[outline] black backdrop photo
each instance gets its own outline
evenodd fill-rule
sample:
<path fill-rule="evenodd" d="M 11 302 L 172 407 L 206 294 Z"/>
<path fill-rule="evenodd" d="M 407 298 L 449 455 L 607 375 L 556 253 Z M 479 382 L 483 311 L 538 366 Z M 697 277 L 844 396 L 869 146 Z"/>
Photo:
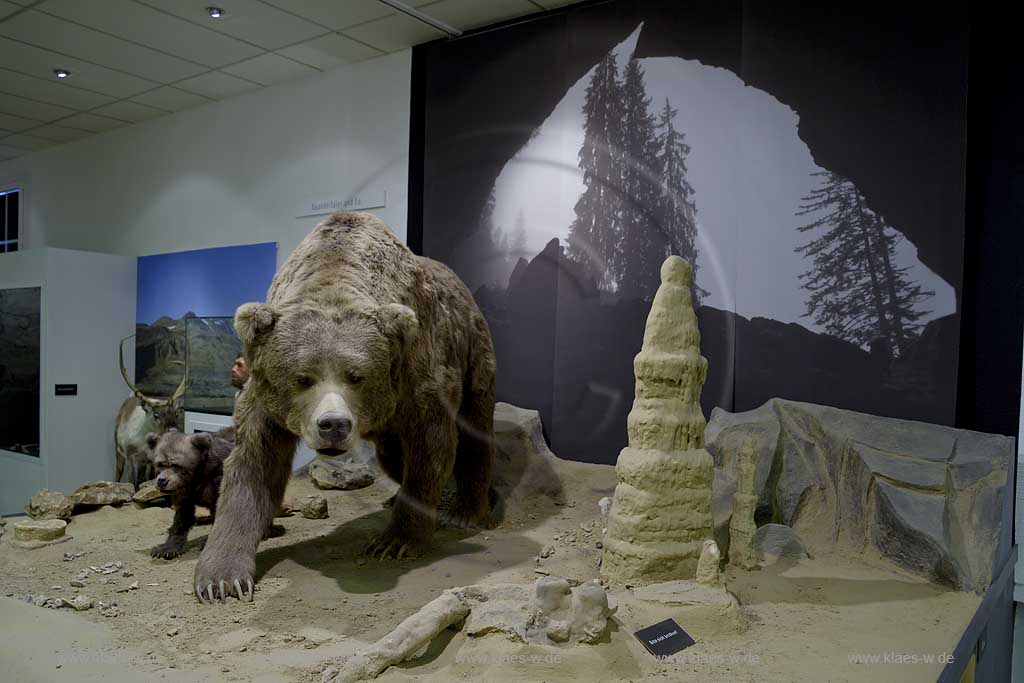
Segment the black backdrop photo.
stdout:
<path fill-rule="evenodd" d="M 626 442 L 625 419 L 633 399 L 632 357 L 638 352 L 660 262 L 667 253 L 680 253 L 696 264 L 702 351 L 711 364 L 702 407 L 746 411 L 775 396 L 891 416 L 953 425 L 964 410 L 957 402 L 964 278 L 964 258 L 969 23 L 966 8 L 926 14 L 912 6 L 846 2 L 831 4 L 620 0 L 578 5 L 521 23 L 415 48 L 413 62 L 409 242 L 415 251 L 449 264 L 469 286 L 489 321 L 499 359 L 498 399 L 540 411 L 553 449 L 562 457 L 611 464 Z"/>

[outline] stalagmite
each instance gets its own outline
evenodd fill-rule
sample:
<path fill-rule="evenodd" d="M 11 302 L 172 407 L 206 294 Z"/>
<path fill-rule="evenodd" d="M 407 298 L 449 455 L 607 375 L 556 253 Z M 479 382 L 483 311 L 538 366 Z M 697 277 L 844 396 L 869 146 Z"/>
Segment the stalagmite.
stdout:
<path fill-rule="evenodd" d="M 736 458 L 737 484 L 732 515 L 729 524 L 729 563 L 746 570 L 754 569 L 758 565 L 752 546 L 752 540 L 756 530 L 755 515 L 758 499 L 755 480 L 756 466 L 756 455 L 753 440 L 747 439 L 742 443 Z"/>
<path fill-rule="evenodd" d="M 695 580 L 699 583 L 711 586 L 717 586 L 719 583 L 719 567 L 721 556 L 717 543 L 711 539 L 706 539 L 703 544 L 703 548 L 698 563 Z"/>
<path fill-rule="evenodd" d="M 616 468 L 619 481 L 614 493 L 600 575 L 608 582 L 638 584 L 694 577 L 705 539 L 711 538 L 713 459 L 704 448 L 705 419 L 700 408 L 700 395 L 707 372 L 707 360 L 700 355 L 700 335 L 691 298 L 692 271 L 689 264 L 677 256 L 670 256 L 661 267 L 661 284 L 655 296 L 646 325 L 642 349 L 634 360 L 636 382 L 635 399 L 627 423 L 629 446 L 621 451 Z"/>

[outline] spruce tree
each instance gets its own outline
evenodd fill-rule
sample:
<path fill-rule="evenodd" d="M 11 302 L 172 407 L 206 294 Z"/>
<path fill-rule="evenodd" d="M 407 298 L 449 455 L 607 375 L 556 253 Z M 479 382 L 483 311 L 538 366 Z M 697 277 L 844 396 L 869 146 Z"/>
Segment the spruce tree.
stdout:
<path fill-rule="evenodd" d="M 615 54 L 609 53 L 597 65 L 586 90 L 583 108 L 584 120 L 584 140 L 578 155 L 578 162 L 583 174 L 584 190 L 574 208 L 576 216 L 569 230 L 567 257 L 580 264 L 590 272 L 601 289 L 613 292 L 617 286 L 613 264 L 615 252 L 621 240 L 621 148 L 623 124 L 623 100 Z"/>
<path fill-rule="evenodd" d="M 526 251 L 527 249 L 527 232 L 526 232 L 524 211 L 520 208 L 512 233 L 509 248 L 512 259 L 516 260 L 521 257 L 527 257 Z"/>
<path fill-rule="evenodd" d="M 621 242 L 611 259 L 610 264 L 618 284 L 618 291 L 623 297 L 652 299 L 660 281 L 660 266 L 668 254 L 669 241 L 656 216 L 660 192 L 660 180 L 657 166 L 658 144 L 655 132 L 655 118 L 649 111 L 651 101 L 646 92 L 643 72 L 637 59 L 631 59 L 625 68 L 622 89 L 623 111 L 623 150 L 621 172 L 623 196 L 621 219 Z"/>
<path fill-rule="evenodd" d="M 660 174 L 660 195 L 656 209 L 657 224 L 667 243 L 667 254 L 676 254 L 688 261 L 693 271 L 693 296 L 695 306 L 709 293 L 699 285 L 699 269 L 697 240 L 696 205 L 693 199 L 694 190 L 687 179 L 687 158 L 692 148 L 685 142 L 685 135 L 676 129 L 674 121 L 677 113 L 666 97 L 665 103 L 658 116 L 656 144 L 657 148 L 656 165 Z"/>
<path fill-rule="evenodd" d="M 853 183 L 833 172 L 819 172 L 812 175 L 823 178 L 822 184 L 803 199 L 798 215 L 818 215 L 814 221 L 797 229 L 801 232 L 824 230 L 822 234 L 795 250 L 812 261 L 810 269 L 799 276 L 810 295 L 806 303 L 806 316 L 811 317 L 830 334 L 864 347 L 876 337 L 885 337 L 896 355 L 904 354 L 908 344 L 920 331 L 922 318 L 929 313 L 919 307 L 923 301 L 934 294 L 907 278 L 908 268 L 895 267 L 895 251 L 901 237 L 868 208 L 862 196 Z"/>

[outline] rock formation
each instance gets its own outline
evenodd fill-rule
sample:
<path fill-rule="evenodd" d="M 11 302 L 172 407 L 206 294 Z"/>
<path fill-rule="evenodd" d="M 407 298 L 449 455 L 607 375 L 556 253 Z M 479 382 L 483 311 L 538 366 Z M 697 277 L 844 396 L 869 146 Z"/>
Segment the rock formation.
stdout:
<path fill-rule="evenodd" d="M 29 503 L 25 508 L 25 512 L 32 518 L 37 520 L 56 519 L 61 519 L 66 521 L 71 519 L 74 506 L 73 502 L 61 492 L 51 491 L 44 489 L 32 496 Z"/>
<path fill-rule="evenodd" d="M 418 656 L 440 632 L 465 620 L 464 631 L 470 638 L 501 633 L 516 642 L 549 645 L 568 642 L 597 643 L 606 633 L 609 619 L 617 609 L 609 608 L 607 594 L 595 579 L 572 588 L 566 578 L 542 577 L 531 586 L 516 584 L 481 584 L 449 589 L 402 622 L 389 634 L 335 666 L 326 667 L 322 672 L 323 682 L 350 683 L 373 679 L 388 667 Z"/>
<path fill-rule="evenodd" d="M 132 501 L 135 493 L 135 488 L 132 483 L 124 482 L 97 481 L 84 484 L 68 496 L 73 503 L 76 509 L 82 506 L 121 505 Z"/>
<path fill-rule="evenodd" d="M 683 259 L 671 255 L 661 267 L 661 284 L 652 304 L 645 331 L 642 349 L 634 360 L 635 400 L 627 422 L 629 446 L 621 451 L 616 467 L 619 482 L 615 489 L 604 545 L 601 576 L 611 582 L 639 584 L 664 580 L 693 578 L 705 539 L 712 537 L 712 498 L 713 460 L 704 447 L 705 420 L 700 408 L 700 394 L 707 372 L 707 360 L 700 355 L 700 335 L 691 299 L 692 268 Z"/>
<path fill-rule="evenodd" d="M 753 536 L 757 529 L 755 515 L 758 499 L 755 481 L 756 465 L 753 440 L 748 439 L 743 442 L 736 456 L 736 491 L 733 501 L 732 514 L 729 523 L 729 563 L 746 570 L 753 569 L 758 565 L 752 549 Z"/>
<path fill-rule="evenodd" d="M 759 522 L 775 522 L 792 528 L 812 556 L 830 554 L 860 556 L 866 551 L 879 553 L 902 567 L 929 580 L 965 590 L 984 591 L 992 580 L 993 570 L 1003 566 L 1011 546 L 1013 496 L 1007 485 L 1014 454 L 1013 438 L 877 416 L 806 403 L 775 399 L 754 410 L 735 414 L 715 409 L 707 428 L 707 447 L 715 459 L 714 511 L 717 541 L 732 559 L 731 518 L 744 503 L 736 497 L 740 478 L 739 454 L 746 451 L 754 462 L 753 485 Z"/>

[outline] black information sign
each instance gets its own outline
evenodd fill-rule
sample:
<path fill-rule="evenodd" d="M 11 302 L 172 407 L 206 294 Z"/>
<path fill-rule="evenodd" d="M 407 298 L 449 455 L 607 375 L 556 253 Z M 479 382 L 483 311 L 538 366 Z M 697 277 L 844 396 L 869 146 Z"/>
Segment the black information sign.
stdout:
<path fill-rule="evenodd" d="M 78 384 L 55 384 L 55 396 L 76 396 L 78 393 Z"/>
<path fill-rule="evenodd" d="M 694 639 L 681 628 L 674 620 L 670 618 L 658 623 L 640 630 L 634 634 L 650 653 L 658 657 L 666 657 L 695 644 Z"/>

